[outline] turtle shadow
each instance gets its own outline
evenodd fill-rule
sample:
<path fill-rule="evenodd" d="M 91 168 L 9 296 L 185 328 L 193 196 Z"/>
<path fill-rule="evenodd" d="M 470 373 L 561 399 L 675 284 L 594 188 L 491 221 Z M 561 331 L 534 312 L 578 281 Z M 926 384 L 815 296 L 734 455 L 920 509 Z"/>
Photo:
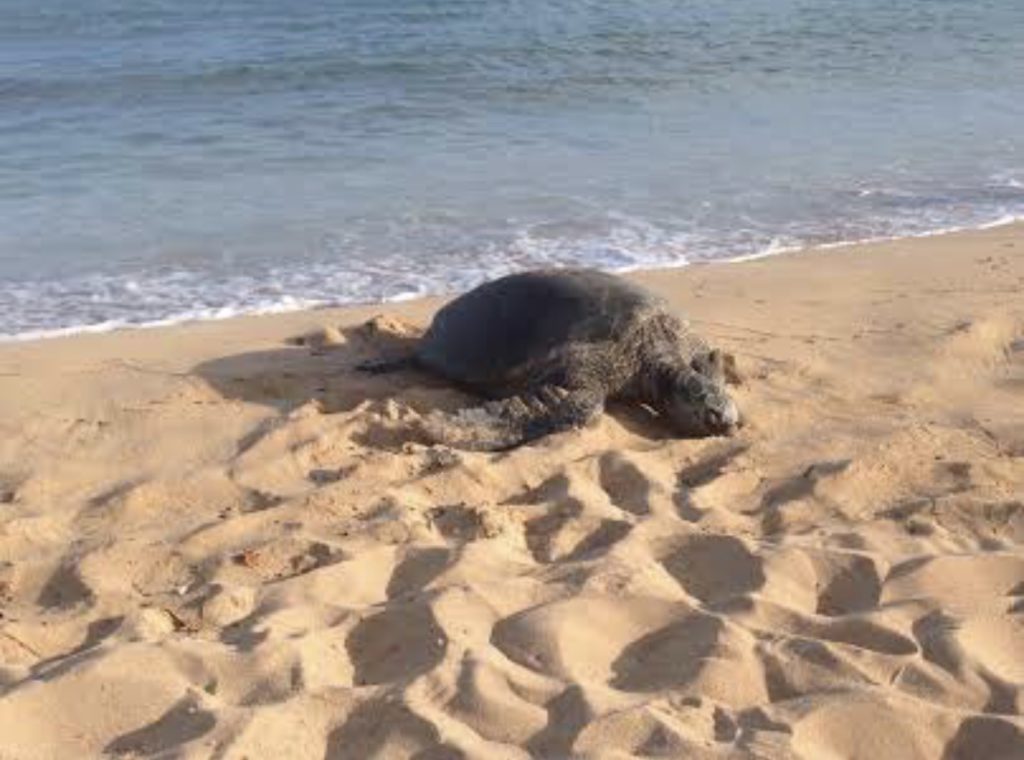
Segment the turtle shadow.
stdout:
<path fill-rule="evenodd" d="M 630 433 L 654 441 L 662 441 L 684 437 L 673 431 L 669 423 L 659 414 L 647 406 L 619 399 L 609 399 L 605 408 L 605 413 L 611 417 Z"/>
<path fill-rule="evenodd" d="M 708 440 L 719 437 L 723 440 L 731 440 L 736 437 L 732 435 L 709 436 L 705 434 L 681 432 L 672 425 L 671 421 L 645 404 L 621 398 L 610 398 L 605 405 L 605 414 L 611 417 L 629 433 L 646 439 L 654 443 L 683 440 Z"/>
<path fill-rule="evenodd" d="M 330 412 L 348 412 L 364 401 L 380 400 L 395 395 L 412 382 L 406 378 L 366 376 L 354 368 L 361 358 L 344 348 L 316 354 L 297 346 L 279 349 L 250 352 L 217 358 L 200 364 L 192 369 L 192 373 L 204 381 L 224 399 L 253 403 L 272 408 L 282 413 L 288 413 L 312 401 L 318 401 L 324 410 Z"/>
<path fill-rule="evenodd" d="M 347 412 L 364 402 L 391 398 L 412 387 L 435 385 L 437 381 L 416 370 L 375 375 L 358 370 L 358 366 L 367 360 L 411 352 L 418 336 L 388 333 L 372 321 L 339 330 L 326 330 L 289 339 L 279 348 L 254 351 L 214 358 L 194 366 L 190 373 L 202 380 L 223 398 L 262 405 L 287 413 L 312 401 L 317 401 L 325 412 Z"/>

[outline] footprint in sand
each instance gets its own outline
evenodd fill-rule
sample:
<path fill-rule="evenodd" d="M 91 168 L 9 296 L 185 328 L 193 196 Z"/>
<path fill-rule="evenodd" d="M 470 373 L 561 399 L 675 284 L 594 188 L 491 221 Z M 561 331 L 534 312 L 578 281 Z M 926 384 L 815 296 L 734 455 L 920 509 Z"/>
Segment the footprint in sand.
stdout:
<path fill-rule="evenodd" d="M 427 605 L 419 604 L 385 609 L 363 620 L 352 630 L 344 643 L 355 669 L 354 681 L 357 686 L 392 683 L 398 681 L 405 682 L 431 670 L 441 661 L 447 648 L 447 637 Z"/>
<path fill-rule="evenodd" d="M 387 586 L 386 593 L 389 599 L 412 594 L 420 591 L 447 569 L 451 553 L 447 548 L 429 547 L 410 551 L 404 559 L 393 571 Z"/>
<path fill-rule="evenodd" d="M 884 582 L 880 602 L 887 603 L 910 599 L 932 599 L 950 613 L 968 615 L 982 611 L 1004 611 L 1012 590 L 1024 581 L 1024 558 L 1019 553 L 993 552 L 994 553 L 916 558 L 893 568 Z"/>
<path fill-rule="evenodd" d="M 849 656 L 830 643 L 814 639 L 794 636 L 782 639 L 776 642 L 764 642 L 759 647 L 759 655 L 764 667 L 766 688 L 771 702 L 777 702 L 794 699 L 839 687 L 850 688 L 862 688 L 871 684 L 873 680 L 860 670 Z"/>
<path fill-rule="evenodd" d="M 877 566 L 871 558 L 863 555 L 831 553 L 819 569 L 819 585 L 822 589 L 818 597 L 817 614 L 828 616 L 839 616 L 873 609 L 878 605 L 882 585 Z"/>
<path fill-rule="evenodd" d="M 1005 720 L 991 717 L 971 717 L 962 722 L 956 734 L 943 750 L 942 760 L 974 760 L 982 758 L 986 760 L 1019 760 L 1024 757 L 1024 732 L 1020 727 Z"/>
<path fill-rule="evenodd" d="M 507 665 L 500 667 L 489 661 L 468 654 L 462 659 L 452 685 L 453 693 L 444 706 L 448 715 L 465 724 L 490 741 L 520 746 L 542 731 L 548 723 L 548 713 L 536 702 L 542 695 L 532 693 L 537 683 L 511 676 L 513 672 Z"/>
<path fill-rule="evenodd" d="M 662 564 L 686 592 L 705 603 L 712 604 L 737 596 L 751 593 L 761 588 L 765 582 L 762 560 L 754 555 L 740 539 L 727 535 L 698 535 L 688 536 L 667 556 L 662 560 Z"/>
<path fill-rule="evenodd" d="M 107 745 L 104 751 L 114 755 L 148 756 L 167 753 L 208 733 L 217 724 L 213 713 L 202 709 L 193 697 L 186 697 L 174 705 L 163 715 L 151 724 L 116 738 Z"/>
<path fill-rule="evenodd" d="M 549 758 L 570 757 L 576 738 L 593 717 L 593 711 L 588 704 L 580 686 L 574 683 L 544 705 L 548 715 L 547 725 L 527 741 L 526 747 L 534 757 Z"/>
<path fill-rule="evenodd" d="M 650 498 L 651 482 L 636 465 L 618 452 L 610 451 L 601 456 L 599 460 L 599 482 L 601 487 L 607 494 L 613 505 L 625 511 L 638 516 L 650 513 Z"/>
<path fill-rule="evenodd" d="M 426 760 L 456 760 L 463 757 L 462 753 L 449 746 L 443 744 L 436 726 L 413 712 L 402 703 L 379 700 L 364 702 L 353 710 L 342 725 L 329 733 L 324 760 L 362 760 L 366 758 L 405 757 Z"/>
<path fill-rule="evenodd" d="M 703 518 L 707 510 L 719 508 L 735 508 L 736 503 L 743 504 L 760 484 L 760 475 L 753 469 L 740 469 L 729 471 L 739 457 L 749 449 L 747 445 L 731 445 L 723 449 L 716 449 L 701 459 L 684 467 L 677 475 L 673 502 L 680 517 L 689 522 L 698 522 Z"/>
<path fill-rule="evenodd" d="M 845 644 L 867 650 L 895 656 L 915 655 L 919 650 L 915 642 L 901 634 L 868 619 L 851 617 L 832 620 L 824 624 L 807 626 L 807 633 L 818 638 Z"/>
<path fill-rule="evenodd" d="M 566 557 L 566 561 L 572 561 L 594 559 L 607 551 L 630 533 L 633 527 L 630 523 L 624 521 L 607 519 L 601 521 L 598 527 L 592 532 L 586 535 L 571 551 Z"/>
<path fill-rule="evenodd" d="M 687 605 L 656 598 L 637 598 L 629 605 L 623 605 L 621 599 L 608 595 L 582 595 L 537 606 L 509 616 L 494 624 L 490 642 L 513 662 L 535 671 L 575 681 L 607 681 L 614 676 L 612 665 L 626 647 L 652 630 L 658 630 L 693 612 Z M 599 626 L 589 621 L 601 621 Z"/>
<path fill-rule="evenodd" d="M 521 505 L 548 507 L 544 512 L 526 520 L 524 524 L 526 544 L 535 560 L 542 563 L 553 562 L 556 554 L 556 540 L 563 529 L 578 518 L 585 511 L 585 505 L 580 499 L 570 493 L 573 483 L 567 474 L 559 473 L 549 478 L 539 485 L 505 501 L 503 506 L 514 507 Z"/>
<path fill-rule="evenodd" d="M 610 685 L 625 691 L 653 691 L 680 686 L 689 682 L 699 673 L 706 659 L 714 654 L 724 625 L 718 617 L 701 614 L 693 614 L 651 633 L 628 645 L 612 665 L 615 676 Z"/>
<path fill-rule="evenodd" d="M 94 595 L 92 589 L 84 583 L 76 567 L 71 564 L 62 562 L 55 570 L 43 586 L 37 598 L 37 604 L 49 610 L 67 610 L 82 605 L 91 605 L 94 599 Z"/>

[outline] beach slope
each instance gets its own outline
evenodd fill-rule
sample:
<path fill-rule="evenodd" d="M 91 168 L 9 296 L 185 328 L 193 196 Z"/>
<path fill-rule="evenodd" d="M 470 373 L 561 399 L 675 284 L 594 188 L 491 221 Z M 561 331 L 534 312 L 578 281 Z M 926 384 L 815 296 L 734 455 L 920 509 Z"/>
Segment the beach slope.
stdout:
<path fill-rule="evenodd" d="M 1024 226 L 1014 226 L 632 275 L 676 303 L 709 339 L 735 355 L 742 382 L 734 390 L 748 422 L 736 437 L 676 441 L 644 411 L 613 408 L 595 426 L 502 454 L 467 453 L 431 446 L 416 433 L 418 416 L 467 402 L 458 392 L 416 374 L 366 378 L 352 370 L 358 361 L 414 337 L 440 301 L 303 313 L 0 346 L 0 757 L 371 758 L 763 757 L 768 758 L 1022 758 L 1024 750 Z"/>

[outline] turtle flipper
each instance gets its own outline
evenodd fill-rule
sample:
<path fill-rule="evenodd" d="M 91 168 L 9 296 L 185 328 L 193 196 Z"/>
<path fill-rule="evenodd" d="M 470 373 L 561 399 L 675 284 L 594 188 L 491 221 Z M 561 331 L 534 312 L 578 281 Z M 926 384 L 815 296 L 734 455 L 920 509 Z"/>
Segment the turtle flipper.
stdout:
<path fill-rule="evenodd" d="M 428 435 L 439 442 L 461 449 L 485 451 L 498 451 L 512 448 L 550 434 L 584 426 L 599 415 L 603 408 L 604 397 L 600 393 L 582 390 L 571 391 L 555 386 L 544 386 L 531 393 L 507 398 L 462 410 L 454 414 L 433 413 L 425 419 L 424 426 Z"/>

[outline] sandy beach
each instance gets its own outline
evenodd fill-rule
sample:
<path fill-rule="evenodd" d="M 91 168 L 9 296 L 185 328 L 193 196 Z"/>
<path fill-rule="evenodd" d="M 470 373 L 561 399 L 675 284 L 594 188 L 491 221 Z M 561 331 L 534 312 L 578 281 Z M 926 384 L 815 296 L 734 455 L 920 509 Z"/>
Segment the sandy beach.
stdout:
<path fill-rule="evenodd" d="M 415 373 L 367 378 L 352 367 L 426 325 L 440 300 L 270 316 L 0 346 L 0 758 L 512 758 L 1023 758 L 1024 734 L 1024 225 L 985 230 L 629 275 L 669 298 L 710 341 L 735 355 L 742 382 L 733 389 L 748 423 L 735 437 L 678 441 L 642 410 L 612 407 L 596 425 L 502 454 L 468 453 L 431 445 L 416 432 L 418 416 L 468 403 L 467 396 Z"/>

